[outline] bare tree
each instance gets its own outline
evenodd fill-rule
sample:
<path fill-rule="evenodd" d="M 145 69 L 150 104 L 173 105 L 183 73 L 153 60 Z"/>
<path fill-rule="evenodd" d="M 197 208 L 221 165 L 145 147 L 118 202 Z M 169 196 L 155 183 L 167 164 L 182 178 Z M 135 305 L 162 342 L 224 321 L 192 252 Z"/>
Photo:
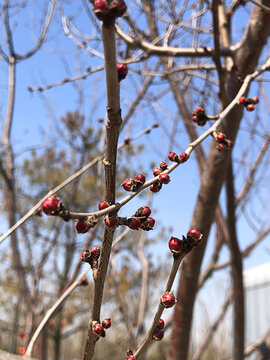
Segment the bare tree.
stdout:
<path fill-rule="evenodd" d="M 167 358 L 173 360 L 200 359 L 229 306 L 233 301 L 233 360 L 242 360 L 249 352 L 244 347 L 245 328 L 243 270 L 243 259 L 270 233 L 266 225 L 256 229 L 256 239 L 243 251 L 237 227 L 240 212 L 247 213 L 255 191 L 265 180 L 264 176 L 259 177 L 260 170 L 267 168 L 266 154 L 269 149 L 269 125 L 260 120 L 257 109 L 269 114 L 267 94 L 263 106 L 256 95 L 248 96 L 250 88 L 265 95 L 264 74 L 270 67 L 266 46 L 269 34 L 270 0 L 252 1 L 252 6 L 239 0 L 230 4 L 221 1 L 203 2 L 184 1 L 182 5 L 175 1 L 137 1 L 126 4 L 122 1 L 97 0 L 90 3 L 82 1 L 92 34 L 86 35 L 80 27 L 79 15 L 67 16 L 68 4 L 54 1 L 50 3 L 38 40 L 32 49 L 21 55 L 16 53 L 10 14 L 18 5 L 5 0 L 2 19 L 6 34 L 6 41 L 0 49 L 1 59 L 9 65 L 9 82 L 7 113 L 3 131 L 3 143 L 4 155 L 1 159 L 0 168 L 7 195 L 9 230 L 0 237 L 2 243 L 9 235 L 11 239 L 13 266 L 18 276 L 20 291 L 26 305 L 28 335 L 26 355 L 31 356 L 38 336 L 43 340 L 39 346 L 40 357 L 46 359 L 48 349 L 48 323 L 51 317 L 57 315 L 57 323 L 52 334 L 54 342 L 54 358 L 58 360 L 63 337 L 61 323 L 64 311 L 64 302 L 79 285 L 90 268 L 93 276 L 92 293 L 85 305 L 90 308 L 90 319 L 74 329 L 88 329 L 82 359 L 92 359 L 97 345 L 103 343 L 107 325 L 102 323 L 102 305 L 109 302 L 106 297 L 106 283 L 120 289 L 118 278 L 127 283 L 136 294 L 140 292 L 140 301 L 129 309 L 127 285 L 123 295 L 115 290 L 114 295 L 131 347 L 127 354 L 127 360 L 142 358 L 156 339 L 160 340 L 163 336 L 161 317 L 166 308 L 176 304 L 172 320 L 171 335 Z M 40 157 L 34 156 L 24 167 L 33 184 L 39 184 L 39 196 L 35 206 L 24 215 L 16 203 L 19 193 L 17 189 L 14 156 L 11 138 L 16 82 L 16 67 L 19 62 L 29 59 L 40 49 L 46 38 L 55 7 L 63 30 L 69 40 L 82 50 L 79 56 L 91 58 L 94 67 L 88 67 L 85 72 L 48 84 L 28 87 L 30 92 L 43 92 L 59 85 L 75 84 L 81 100 L 82 89 L 77 81 L 97 76 L 104 68 L 106 95 L 106 123 L 90 142 L 93 129 L 85 124 L 84 116 L 69 113 L 62 120 L 67 138 L 63 137 L 62 149 L 70 154 L 69 158 L 54 149 Z M 162 294 L 157 295 L 157 306 L 150 302 L 147 295 L 153 290 L 149 280 L 154 267 L 146 253 L 147 237 L 145 231 L 152 230 L 155 222 L 150 216 L 149 206 L 140 207 L 134 214 L 119 212 L 128 209 L 128 203 L 149 188 L 152 193 L 158 192 L 169 183 L 180 166 L 186 172 L 188 164 L 196 157 L 198 176 L 200 180 L 189 231 L 181 240 L 173 236 L 169 243 L 174 258 Z M 232 290 L 212 328 L 195 354 L 189 350 L 194 306 L 198 292 L 215 271 L 226 266 L 231 268 Z M 170 164 L 163 162 L 153 171 L 154 177 L 146 181 L 144 174 L 133 175 L 137 169 L 131 169 L 130 161 L 125 162 L 128 153 L 122 159 L 120 149 L 129 149 L 136 137 L 127 135 L 122 145 L 117 145 L 124 130 L 128 135 L 139 129 L 139 136 L 144 137 L 157 127 L 156 118 L 160 124 L 162 143 L 168 148 Z M 133 239 L 132 231 L 124 232 L 114 241 L 115 232 L 123 227 L 139 231 L 139 244 L 136 251 L 133 244 L 126 246 L 132 257 L 138 257 L 141 267 L 139 284 L 137 273 L 133 270 L 130 282 L 122 277 L 128 271 L 123 264 L 121 277 L 116 269 L 116 254 L 111 251 L 116 244 L 126 238 Z M 29 220 L 37 224 L 33 215 L 40 214 L 41 206 L 47 215 L 62 218 L 51 227 L 50 243 L 43 251 L 38 266 L 34 266 L 32 251 L 34 242 L 27 224 Z M 37 181 L 33 175 L 33 166 L 51 161 L 55 166 L 62 156 L 64 181 L 54 180 L 52 190 L 46 192 L 40 184 L 46 177 L 41 170 Z M 45 269 L 49 269 L 51 278 L 57 278 L 54 302 L 43 293 L 42 311 L 38 310 L 39 289 Z M 69 225 L 74 219 L 77 233 L 90 233 L 82 246 L 82 260 L 90 265 L 79 275 L 81 260 L 72 255 L 77 249 L 75 233 Z M 208 239 L 213 223 L 216 228 L 216 242 L 208 265 L 202 271 L 201 267 L 208 245 Z M 233 145 L 247 131 L 249 148 L 241 148 L 234 156 Z M 241 130 L 241 120 L 246 117 L 246 110 L 257 112 L 257 121 L 247 121 L 246 129 Z M 23 241 L 27 250 L 25 258 L 20 254 L 17 235 L 20 228 Z M 218 263 L 221 251 L 225 246 L 229 249 L 230 259 L 225 263 Z M 138 125 L 138 110 L 143 111 L 152 123 Z M 170 291 L 183 259 L 176 296 Z M 240 150 L 243 161 L 252 146 L 256 148 L 249 163 L 238 162 Z M 161 161 L 167 152 L 153 140 L 153 147 Z M 234 22 L 246 12 L 247 24 L 242 30 Z M 88 249 L 94 239 L 101 240 L 101 248 Z M 13 323 L 14 337 L 20 313 L 19 305 Z M 80 189 L 90 189 L 93 198 L 81 195 Z M 154 318 L 147 327 L 146 314 L 149 309 Z M 130 315 L 134 311 L 138 322 L 131 326 Z M 219 196 L 223 187 L 226 194 L 225 206 Z M 181 200 L 182 190 L 176 189 L 175 198 Z M 118 186 L 119 182 L 128 193 L 125 197 Z M 98 143 L 99 138 L 101 144 L 98 153 L 92 154 Z M 75 312 L 70 306 L 69 315 L 75 320 Z M 237 173 L 245 172 L 244 180 L 240 181 Z M 29 273 L 35 283 L 30 291 Z M 91 206 L 100 202 L 98 211 Z M 31 264 L 31 272 L 26 272 L 27 264 Z M 53 267 L 49 268 L 49 259 L 53 260 Z M 54 195 L 61 191 L 61 200 Z M 128 174 L 123 183 L 122 173 Z M 91 184 L 91 176 L 98 180 Z M 63 227 L 61 220 L 69 222 Z M 115 357 L 119 356 L 116 344 Z M 35 225 L 35 235 L 40 229 Z M 85 302 L 78 300 L 81 308 Z M 84 175 L 90 169 L 92 175 Z"/>

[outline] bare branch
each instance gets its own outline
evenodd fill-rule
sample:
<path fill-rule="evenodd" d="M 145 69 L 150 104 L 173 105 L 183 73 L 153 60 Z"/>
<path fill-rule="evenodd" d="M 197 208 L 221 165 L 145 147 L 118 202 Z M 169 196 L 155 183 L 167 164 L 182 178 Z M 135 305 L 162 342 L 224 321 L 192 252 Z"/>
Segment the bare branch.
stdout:
<path fill-rule="evenodd" d="M 40 35 L 34 47 L 24 55 L 16 54 L 15 55 L 16 60 L 24 60 L 29 58 L 33 55 L 40 49 L 44 42 L 51 23 L 56 3 L 56 0 L 51 0 L 49 6 L 47 14 L 42 27 Z"/>
<path fill-rule="evenodd" d="M 71 293 L 74 289 L 74 288 L 80 284 L 81 280 L 87 273 L 91 268 L 90 269 L 90 266 L 86 268 L 85 269 L 70 286 L 61 296 L 47 312 L 46 314 L 40 323 L 38 327 L 34 333 L 27 347 L 25 355 L 27 356 L 31 356 L 33 349 L 33 347 L 39 335 L 49 319 L 57 309 L 63 302 Z"/>

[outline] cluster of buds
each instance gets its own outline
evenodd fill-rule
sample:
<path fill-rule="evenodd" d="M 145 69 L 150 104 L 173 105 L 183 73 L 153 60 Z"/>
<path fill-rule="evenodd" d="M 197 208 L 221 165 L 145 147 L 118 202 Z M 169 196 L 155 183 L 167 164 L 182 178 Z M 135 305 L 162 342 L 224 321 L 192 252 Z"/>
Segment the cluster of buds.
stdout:
<path fill-rule="evenodd" d="M 97 0 L 93 1 L 89 0 L 94 3 L 93 10 L 97 18 L 102 21 L 106 24 L 108 25 L 112 24 L 114 20 L 118 17 L 122 17 L 125 12 L 127 8 L 126 4 L 125 4 L 124 0 Z"/>
<path fill-rule="evenodd" d="M 151 211 L 151 209 L 147 206 L 142 206 L 136 211 L 134 215 L 126 218 L 120 217 L 118 218 L 119 222 L 119 225 L 125 225 L 129 227 L 129 228 L 133 230 L 137 230 L 141 229 L 147 231 L 152 230 L 155 224 L 155 220 L 154 219 L 150 217 Z"/>
<path fill-rule="evenodd" d="M 145 182 L 145 177 L 143 174 L 140 174 L 136 175 L 135 179 L 129 178 L 125 179 L 123 183 L 121 184 L 123 188 L 127 191 L 135 191 L 141 187 Z"/>
<path fill-rule="evenodd" d="M 160 299 L 160 303 L 162 304 L 164 308 L 169 308 L 173 307 L 176 303 L 177 301 L 175 297 L 173 292 L 166 292 L 166 293 L 162 295 Z"/>
<path fill-rule="evenodd" d="M 101 324 L 96 321 L 93 321 L 92 324 L 92 332 L 96 335 L 100 337 L 105 337 L 105 329 L 107 329 L 111 327 L 111 319 L 104 319 Z"/>
<path fill-rule="evenodd" d="M 174 152 L 170 152 L 168 156 L 169 160 L 175 162 L 179 163 L 183 163 L 187 161 L 189 157 L 189 155 L 188 154 L 184 152 L 179 155 L 179 156 Z"/>
<path fill-rule="evenodd" d="M 213 136 L 217 143 L 217 147 L 216 145 L 217 150 L 221 152 L 226 149 L 226 150 L 231 149 L 232 149 L 233 145 L 233 141 L 229 139 L 227 139 L 225 134 L 221 132 L 213 132 L 212 136 Z"/>
<path fill-rule="evenodd" d="M 238 101 L 239 104 L 245 106 L 247 111 L 251 111 L 255 110 L 255 105 L 259 103 L 259 99 L 258 97 L 254 97 L 250 98 L 240 97 Z"/>
<path fill-rule="evenodd" d="M 128 73 L 128 68 L 126 64 L 120 63 L 118 65 L 117 63 L 117 68 L 118 80 L 119 82 L 124 79 L 125 79 Z"/>
<path fill-rule="evenodd" d="M 207 115 L 206 115 L 203 107 L 199 106 L 193 112 L 192 110 L 193 119 L 192 117 L 193 122 L 194 122 L 199 126 L 204 126 L 208 120 L 208 119 Z"/>
<path fill-rule="evenodd" d="M 100 248 L 97 246 L 92 246 L 90 250 L 84 250 L 81 255 L 81 259 L 82 261 L 90 264 L 92 269 L 97 268 L 98 264 L 98 260 L 100 256 Z"/>
<path fill-rule="evenodd" d="M 194 228 L 193 228 L 188 231 L 186 237 L 182 236 L 182 240 L 179 240 L 181 239 L 175 237 L 171 237 L 168 244 L 170 249 L 174 256 L 174 257 L 178 257 L 181 253 L 187 253 L 192 250 L 192 248 L 200 244 L 201 241 L 203 236 L 200 232 L 200 231 Z"/>
<path fill-rule="evenodd" d="M 163 162 L 160 162 L 160 167 L 153 169 L 153 173 L 154 177 L 157 177 L 158 175 L 158 180 L 153 184 L 150 187 L 150 191 L 154 192 L 155 193 L 161 190 L 163 184 L 168 184 L 170 181 L 170 177 L 167 173 L 163 173 L 167 168 L 168 166 L 166 162 L 165 161 L 161 161 Z"/>
<path fill-rule="evenodd" d="M 159 321 L 156 327 L 156 328 L 153 333 L 152 338 L 157 341 L 161 341 L 164 335 L 164 326 L 165 324 L 163 319 L 159 319 Z"/>
<path fill-rule="evenodd" d="M 113 211 L 112 212 L 105 216 L 104 221 L 106 226 L 111 227 L 117 227 L 119 219 L 117 215 L 117 212 Z M 103 202 L 99 203 L 99 210 L 103 210 L 109 207 L 111 205 L 106 201 L 101 201 Z"/>

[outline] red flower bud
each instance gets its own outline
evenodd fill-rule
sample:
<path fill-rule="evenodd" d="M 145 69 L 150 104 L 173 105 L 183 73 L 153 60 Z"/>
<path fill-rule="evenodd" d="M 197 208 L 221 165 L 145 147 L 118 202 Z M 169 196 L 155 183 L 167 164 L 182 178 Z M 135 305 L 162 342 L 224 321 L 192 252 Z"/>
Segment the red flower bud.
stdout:
<path fill-rule="evenodd" d="M 224 145 L 222 144 L 218 144 L 216 147 L 217 150 L 221 152 L 225 149 Z"/>
<path fill-rule="evenodd" d="M 252 97 L 251 100 L 252 100 L 254 104 L 258 104 L 259 102 L 259 98 L 257 97 Z"/>
<path fill-rule="evenodd" d="M 166 170 L 168 166 L 166 162 L 165 161 L 161 161 L 163 162 L 160 162 L 160 167 L 162 171 Z"/>
<path fill-rule="evenodd" d="M 178 254 L 182 252 L 183 248 L 183 245 L 181 240 L 175 237 L 171 237 L 171 240 L 170 238 L 168 245 L 169 243 L 169 247 L 172 253 Z"/>
<path fill-rule="evenodd" d="M 175 305 L 176 301 L 175 297 L 173 293 L 174 292 L 167 292 L 161 296 L 161 303 L 165 308 L 169 308 Z"/>
<path fill-rule="evenodd" d="M 53 195 L 49 197 L 43 201 L 42 206 L 43 212 L 47 215 L 53 215 L 60 210 L 61 200 L 57 197 Z"/>
<path fill-rule="evenodd" d="M 155 224 L 155 220 L 153 218 L 149 217 L 142 223 L 141 228 L 141 229 L 147 231 L 152 230 Z"/>
<path fill-rule="evenodd" d="M 138 217 L 146 217 L 150 216 L 151 212 L 151 209 L 147 206 L 143 206 L 141 207 L 136 211 L 135 216 Z"/>
<path fill-rule="evenodd" d="M 92 328 L 93 333 L 100 336 L 104 331 L 104 330 L 101 324 L 97 323 L 93 325 Z"/>
<path fill-rule="evenodd" d="M 117 65 L 117 70 L 118 74 L 125 75 L 127 75 L 128 71 L 127 65 L 125 64 L 120 63 L 118 64 Z"/>
<path fill-rule="evenodd" d="M 130 178 L 126 178 L 128 179 L 125 179 L 123 183 L 121 184 L 123 188 L 127 191 L 133 191 L 133 190 L 135 186 L 134 180 Z"/>
<path fill-rule="evenodd" d="M 156 169 L 153 169 L 153 174 L 154 176 L 158 176 L 160 173 L 161 175 L 162 169 L 158 168 L 154 168 Z"/>
<path fill-rule="evenodd" d="M 188 160 L 189 156 L 187 153 L 184 152 L 180 154 L 179 157 L 179 161 L 182 163 L 186 162 Z"/>
<path fill-rule="evenodd" d="M 108 202 L 106 201 L 104 201 L 100 203 L 99 206 L 99 210 L 102 210 L 109 207 L 110 206 Z"/>
<path fill-rule="evenodd" d="M 127 357 L 126 356 L 126 360 L 135 360 L 135 357 L 131 355 Z"/>
<path fill-rule="evenodd" d="M 172 152 L 170 152 L 168 156 L 169 160 L 174 161 L 178 161 L 178 157 L 176 153 Z"/>
<path fill-rule="evenodd" d="M 155 329 L 153 334 L 152 337 L 153 339 L 157 341 L 161 341 L 164 335 L 164 331 L 159 329 Z"/>
<path fill-rule="evenodd" d="M 247 111 L 249 111 L 250 112 L 255 110 L 255 106 L 252 104 L 248 104 L 246 107 Z"/>
<path fill-rule="evenodd" d="M 157 325 L 157 329 L 163 330 L 162 329 L 164 328 L 165 324 L 163 319 L 159 319 L 159 321 Z"/>
<path fill-rule="evenodd" d="M 143 185 L 145 183 L 145 179 L 146 180 L 144 175 L 143 174 L 140 174 L 136 175 L 135 180 L 139 183 L 141 184 L 139 185 Z"/>
<path fill-rule="evenodd" d="M 105 329 L 107 329 L 111 327 L 111 319 L 104 319 L 102 322 L 102 327 Z"/>
<path fill-rule="evenodd" d="M 125 4 L 124 0 L 115 0 L 110 3 L 110 7 L 115 18 L 116 17 L 122 17 L 125 12 L 127 8 L 126 4 Z"/>
<path fill-rule="evenodd" d="M 98 259 L 100 255 L 100 248 L 97 246 L 92 246 L 90 250 L 92 256 L 96 259 Z"/>
<path fill-rule="evenodd" d="M 168 174 L 164 173 L 165 174 L 160 174 L 159 177 L 159 181 L 163 184 L 168 184 L 170 181 L 170 176 Z"/>
<path fill-rule="evenodd" d="M 197 116 L 193 116 L 192 119 L 193 122 L 197 123 L 198 117 Z"/>
<path fill-rule="evenodd" d="M 131 217 L 127 219 L 128 225 L 129 228 L 134 230 L 138 230 L 139 229 L 141 225 L 141 221 L 136 217 Z"/>
<path fill-rule="evenodd" d="M 94 4 L 93 11 L 99 20 L 105 20 L 109 11 L 109 9 L 106 1 L 104 0 L 95 0 Z"/>
<path fill-rule="evenodd" d="M 244 105 L 246 104 L 246 98 L 244 97 L 240 97 L 238 101 L 239 104 Z"/>
<path fill-rule="evenodd" d="M 160 181 L 156 181 L 155 183 L 150 186 L 150 191 L 154 192 L 155 193 L 160 191 L 162 187 L 162 185 Z"/>
<path fill-rule="evenodd" d="M 91 228 L 90 227 L 89 221 L 88 223 L 86 219 L 78 219 L 75 224 L 76 231 L 79 233 L 84 233 L 89 232 L 87 231 Z"/>
<path fill-rule="evenodd" d="M 84 262 L 90 263 L 91 259 L 91 254 L 89 250 L 86 250 L 82 252 L 81 255 L 81 260 Z"/>
<path fill-rule="evenodd" d="M 226 135 L 224 133 L 220 132 L 221 133 L 218 133 L 217 137 L 217 141 L 220 143 L 224 142 L 225 138 L 226 140 Z"/>
<path fill-rule="evenodd" d="M 195 113 L 199 115 L 204 114 L 204 109 L 200 106 L 201 107 L 197 107 L 195 110 Z"/>
<path fill-rule="evenodd" d="M 198 229 L 193 228 L 189 230 L 187 234 L 187 239 L 193 243 L 193 246 L 198 245 L 200 242 L 203 236 Z"/>

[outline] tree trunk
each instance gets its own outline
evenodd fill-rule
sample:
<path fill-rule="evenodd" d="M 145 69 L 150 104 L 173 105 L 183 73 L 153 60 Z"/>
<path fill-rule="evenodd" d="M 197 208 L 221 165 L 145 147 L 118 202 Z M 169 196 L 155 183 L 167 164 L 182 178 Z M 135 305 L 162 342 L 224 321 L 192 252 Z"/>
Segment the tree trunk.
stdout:
<path fill-rule="evenodd" d="M 198 228 L 204 235 L 203 244 L 190 253 L 186 258 L 182 267 L 177 296 L 179 301 L 175 307 L 171 341 L 168 358 L 174 360 L 185 360 L 188 356 L 189 340 L 192 320 L 193 308 L 197 291 L 198 278 L 209 232 L 214 218 L 215 209 L 218 203 L 219 195 L 226 176 L 229 160 L 228 154 L 220 153 L 216 150 L 216 145 L 213 141 L 211 145 L 196 204 L 191 224 L 194 227 Z M 269 24 L 270 16 L 258 7 L 254 7 L 246 32 L 241 42 L 241 46 L 237 50 L 235 54 L 234 62 L 239 72 L 231 71 L 226 80 L 226 90 L 230 97 L 228 100 L 231 101 L 236 95 L 241 85 L 239 78 L 242 79 L 248 74 L 253 72 L 257 65 L 258 59 L 267 40 L 270 30 Z M 238 107 L 231 112 L 229 117 L 225 119 L 222 129 L 230 139 L 235 140 L 239 127 L 242 114 L 242 109 Z M 265 0 L 263 4 L 270 7 L 270 0 Z"/>

